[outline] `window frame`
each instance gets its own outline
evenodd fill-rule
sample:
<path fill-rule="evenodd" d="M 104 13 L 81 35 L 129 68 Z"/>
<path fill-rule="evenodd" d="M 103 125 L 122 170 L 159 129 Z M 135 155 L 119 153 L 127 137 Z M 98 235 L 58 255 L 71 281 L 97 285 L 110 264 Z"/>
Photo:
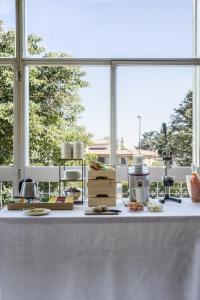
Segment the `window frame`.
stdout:
<path fill-rule="evenodd" d="M 123 59 L 125 58 L 77 58 L 26 58 L 26 27 L 25 20 L 26 0 L 16 0 L 16 57 L 12 58 L 0 58 L 0 65 L 12 65 L 14 68 L 14 143 L 14 163 L 12 175 L 12 179 L 14 183 L 14 195 L 18 195 L 18 182 L 33 170 L 34 177 L 39 179 L 39 174 L 41 170 L 49 170 L 49 167 L 39 167 L 40 171 L 38 173 L 36 167 L 29 167 L 29 104 L 27 72 L 27 66 L 36 65 L 56 65 L 103 66 L 110 66 L 110 132 L 111 144 L 110 163 L 116 166 L 117 157 L 116 153 L 117 147 L 117 94 L 116 90 L 117 86 L 117 66 L 190 66 L 194 67 L 193 78 L 193 163 L 200 168 L 200 25 L 200 0 L 193 0 L 193 58 L 143 58 Z"/>

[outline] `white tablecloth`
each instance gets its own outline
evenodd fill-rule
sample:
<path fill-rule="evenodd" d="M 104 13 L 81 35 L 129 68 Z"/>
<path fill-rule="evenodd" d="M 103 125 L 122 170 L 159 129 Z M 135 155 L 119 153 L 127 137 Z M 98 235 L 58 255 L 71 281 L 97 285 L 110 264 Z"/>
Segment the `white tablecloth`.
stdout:
<path fill-rule="evenodd" d="M 29 217 L 20 212 L 4 210 L 0 212 L 0 300 L 122 300 L 200 300 L 200 206 L 193 204 L 188 200 L 181 204 L 171 203 L 165 204 L 165 211 L 161 213 L 130 213 L 121 204 L 117 206 L 124 211 L 118 216 L 84 216 L 84 207 L 77 207 L 72 211 L 52 211 L 50 215 L 41 217 Z"/>

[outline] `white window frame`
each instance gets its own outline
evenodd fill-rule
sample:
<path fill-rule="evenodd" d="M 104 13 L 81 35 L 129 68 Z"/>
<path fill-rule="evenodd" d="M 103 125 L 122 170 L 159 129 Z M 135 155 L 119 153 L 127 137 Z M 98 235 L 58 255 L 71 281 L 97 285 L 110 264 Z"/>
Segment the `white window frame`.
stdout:
<path fill-rule="evenodd" d="M 193 83 L 193 159 L 194 164 L 200 167 L 200 0 L 193 0 L 193 58 L 170 58 L 159 59 L 145 58 L 134 59 L 114 58 L 104 59 L 100 58 L 94 59 L 89 58 L 85 59 L 65 58 L 26 58 L 25 9 L 26 0 L 16 0 L 16 58 L 0 58 L 0 65 L 12 65 L 14 68 L 14 155 L 14 164 L 13 168 L 7 167 L 0 167 L 0 179 L 10 180 L 14 182 L 14 194 L 18 195 L 18 181 L 27 176 L 31 176 L 38 181 L 58 181 L 57 167 L 29 167 L 29 103 L 27 75 L 27 66 L 38 65 L 61 65 L 98 66 L 110 66 L 110 126 L 111 148 L 110 162 L 116 166 L 117 125 L 117 95 L 116 90 L 117 66 L 143 66 L 194 66 Z M 188 172 L 188 168 L 174 168 L 173 172 L 179 174 L 181 169 L 183 173 Z M 160 175 L 161 168 L 152 168 L 152 172 Z M 156 180 L 156 175 L 152 177 Z"/>

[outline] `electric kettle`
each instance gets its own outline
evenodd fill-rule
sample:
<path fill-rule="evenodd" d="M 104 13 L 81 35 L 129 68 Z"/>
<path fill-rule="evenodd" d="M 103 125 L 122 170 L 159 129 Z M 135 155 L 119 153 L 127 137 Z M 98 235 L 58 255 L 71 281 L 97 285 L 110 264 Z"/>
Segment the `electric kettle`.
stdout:
<path fill-rule="evenodd" d="M 37 187 L 35 182 L 31 179 L 28 179 L 20 181 L 19 185 L 19 189 L 20 195 L 21 197 L 27 199 L 30 203 L 30 200 L 32 200 L 38 197 Z"/>

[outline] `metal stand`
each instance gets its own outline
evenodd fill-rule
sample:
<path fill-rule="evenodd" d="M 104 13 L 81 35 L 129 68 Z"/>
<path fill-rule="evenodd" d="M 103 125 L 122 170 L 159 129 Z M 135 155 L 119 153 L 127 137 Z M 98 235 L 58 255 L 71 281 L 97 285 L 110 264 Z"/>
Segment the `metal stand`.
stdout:
<path fill-rule="evenodd" d="M 61 196 L 61 184 L 63 181 L 64 187 L 65 190 L 65 183 L 68 182 L 81 182 L 82 190 L 81 194 L 82 196 L 80 202 L 78 201 L 76 201 L 76 204 L 82 204 L 84 203 L 85 195 L 85 174 L 85 163 L 83 159 L 62 159 L 60 160 L 62 165 L 59 166 L 59 196 Z M 63 167 L 63 171 L 70 167 L 66 165 L 67 164 L 65 163 L 70 161 L 77 161 L 81 162 L 81 179 L 77 180 L 73 180 L 63 179 L 61 175 L 61 171 Z"/>
<path fill-rule="evenodd" d="M 162 126 L 162 130 L 164 135 L 165 145 L 164 149 L 162 153 L 163 160 L 165 164 L 165 175 L 163 178 L 163 184 L 165 188 L 165 194 L 164 198 L 159 200 L 160 203 L 164 204 L 166 200 L 167 201 L 171 201 L 179 203 L 183 202 L 182 201 L 181 199 L 172 197 L 170 195 L 170 186 L 171 188 L 174 184 L 174 177 L 168 175 L 168 169 L 171 167 L 172 163 L 172 152 L 170 146 L 168 145 L 167 132 L 166 123 L 163 123 Z"/>
<path fill-rule="evenodd" d="M 171 201 L 179 203 L 183 202 L 182 201 L 182 200 L 178 198 L 170 197 L 169 187 L 165 187 L 165 195 L 163 199 L 159 199 L 159 202 L 163 204 L 166 202 L 164 201 Z"/>
<path fill-rule="evenodd" d="M 165 188 L 165 193 L 164 198 L 159 200 L 160 203 L 164 204 L 166 200 L 167 201 L 171 201 L 179 203 L 183 202 L 182 201 L 181 199 L 173 197 L 170 196 L 170 186 L 171 188 L 174 184 L 174 178 L 173 176 L 169 176 L 168 173 L 168 167 L 166 162 L 165 160 L 166 165 L 165 166 L 165 176 L 163 178 L 163 184 Z"/>

